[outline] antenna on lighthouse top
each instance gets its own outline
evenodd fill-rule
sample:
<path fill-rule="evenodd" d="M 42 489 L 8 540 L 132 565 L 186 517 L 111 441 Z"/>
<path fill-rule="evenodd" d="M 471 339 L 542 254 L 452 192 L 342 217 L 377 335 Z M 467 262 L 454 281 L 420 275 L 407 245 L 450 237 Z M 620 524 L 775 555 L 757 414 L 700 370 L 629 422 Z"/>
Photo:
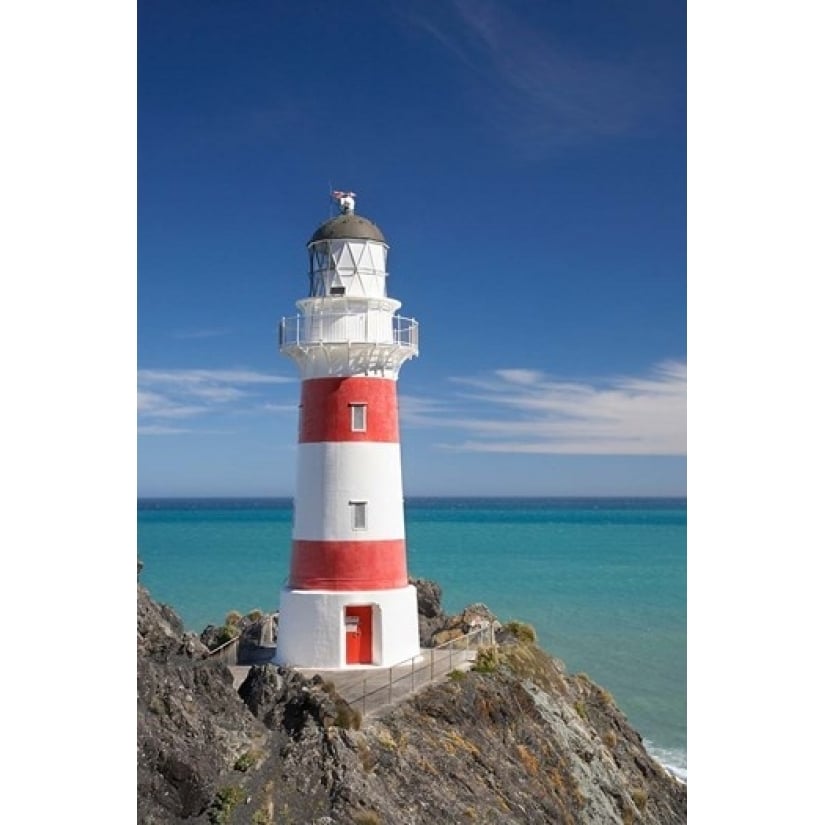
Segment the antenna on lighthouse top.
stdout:
<path fill-rule="evenodd" d="M 356 194 L 353 192 L 336 191 L 331 192 L 331 196 L 333 200 L 337 201 L 341 214 L 349 214 L 355 212 L 355 200 Z"/>

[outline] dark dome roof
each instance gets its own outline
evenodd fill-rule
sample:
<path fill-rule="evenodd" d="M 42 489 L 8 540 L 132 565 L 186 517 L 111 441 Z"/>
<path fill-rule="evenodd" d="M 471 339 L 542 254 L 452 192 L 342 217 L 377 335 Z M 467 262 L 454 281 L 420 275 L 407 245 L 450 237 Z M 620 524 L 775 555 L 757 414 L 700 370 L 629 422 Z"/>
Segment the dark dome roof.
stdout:
<path fill-rule="evenodd" d="M 386 243 L 384 236 L 379 228 L 369 220 L 357 214 L 351 212 L 339 215 L 325 222 L 318 228 L 310 239 L 309 244 L 322 240 L 339 239 L 363 239 Z"/>

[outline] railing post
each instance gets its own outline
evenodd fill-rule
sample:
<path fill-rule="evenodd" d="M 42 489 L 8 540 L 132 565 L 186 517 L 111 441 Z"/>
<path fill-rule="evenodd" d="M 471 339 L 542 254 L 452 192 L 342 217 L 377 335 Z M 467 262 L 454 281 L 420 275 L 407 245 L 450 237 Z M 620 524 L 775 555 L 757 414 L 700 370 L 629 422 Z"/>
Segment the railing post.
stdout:
<path fill-rule="evenodd" d="M 362 710 L 362 714 L 365 718 L 366 714 L 366 696 L 367 678 L 365 677 L 363 683 Z"/>
<path fill-rule="evenodd" d="M 413 656 L 411 659 L 411 693 L 414 689 L 414 675 L 415 663 L 415 659 Z"/>
<path fill-rule="evenodd" d="M 388 694 L 388 703 L 391 703 L 392 699 L 392 666 L 387 673 L 389 673 Z"/>

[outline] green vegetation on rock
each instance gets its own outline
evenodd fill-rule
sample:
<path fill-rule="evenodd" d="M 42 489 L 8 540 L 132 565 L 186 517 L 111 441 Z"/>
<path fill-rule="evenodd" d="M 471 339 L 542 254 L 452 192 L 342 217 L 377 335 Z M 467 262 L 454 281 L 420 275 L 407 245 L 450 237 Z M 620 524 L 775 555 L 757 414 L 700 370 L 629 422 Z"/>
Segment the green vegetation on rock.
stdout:
<path fill-rule="evenodd" d="M 345 700 L 341 699 L 336 702 L 336 714 L 334 724 L 339 728 L 359 730 L 361 726 L 362 718 L 361 712 L 358 709 L 352 708 Z"/>
<path fill-rule="evenodd" d="M 513 634 L 519 642 L 526 643 L 537 643 L 537 635 L 533 626 L 527 623 L 519 621 L 511 621 L 504 625 L 504 629 Z"/>
<path fill-rule="evenodd" d="M 256 765 L 260 760 L 262 756 L 261 752 L 254 750 L 250 750 L 243 753 L 235 762 L 233 767 L 235 771 L 245 772 Z"/>
<path fill-rule="evenodd" d="M 220 647 L 221 645 L 225 644 L 238 636 L 240 631 L 236 626 L 227 624 L 223 626 L 218 630 L 215 641 L 216 641 L 216 647 Z"/>
<path fill-rule="evenodd" d="M 482 673 L 492 673 L 496 671 L 500 663 L 500 659 L 497 648 L 492 646 L 480 647 L 477 651 L 473 670 Z"/>
<path fill-rule="evenodd" d="M 245 794 L 242 788 L 235 786 L 229 786 L 220 789 L 216 795 L 208 812 L 209 822 L 213 825 L 227 825 L 233 809 L 245 799 Z"/>
<path fill-rule="evenodd" d="M 225 625 L 230 626 L 237 626 L 241 622 L 242 618 L 242 614 L 237 611 L 233 610 L 226 614 L 225 621 Z"/>

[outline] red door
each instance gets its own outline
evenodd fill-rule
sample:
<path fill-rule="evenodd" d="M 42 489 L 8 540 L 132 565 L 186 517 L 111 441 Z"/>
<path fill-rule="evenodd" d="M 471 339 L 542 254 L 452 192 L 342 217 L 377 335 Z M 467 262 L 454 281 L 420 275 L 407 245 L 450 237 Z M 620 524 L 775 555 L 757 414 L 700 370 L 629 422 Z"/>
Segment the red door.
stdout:
<path fill-rule="evenodd" d="M 372 663 L 372 606 L 345 606 L 346 647 L 346 664 Z"/>

